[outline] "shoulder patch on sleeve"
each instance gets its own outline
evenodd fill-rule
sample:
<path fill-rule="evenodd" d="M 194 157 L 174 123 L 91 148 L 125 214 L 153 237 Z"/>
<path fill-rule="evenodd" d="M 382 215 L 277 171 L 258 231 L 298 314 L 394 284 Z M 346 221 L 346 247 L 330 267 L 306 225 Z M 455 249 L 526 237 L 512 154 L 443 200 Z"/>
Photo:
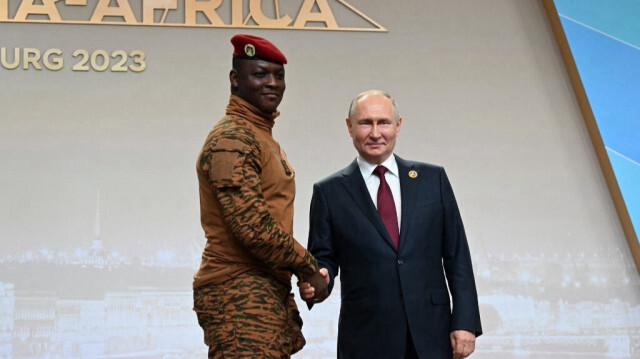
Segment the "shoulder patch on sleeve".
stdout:
<path fill-rule="evenodd" d="M 209 171 L 209 177 L 213 186 L 218 188 L 225 187 L 238 187 L 242 184 L 243 172 L 242 166 L 246 159 L 247 155 L 250 151 L 250 147 L 245 143 L 239 139 L 222 138 L 211 145 L 211 159 Z"/>
<path fill-rule="evenodd" d="M 209 177 L 215 187 L 234 187 L 240 185 L 242 177 L 242 165 L 244 162 L 246 155 L 240 151 L 214 151 L 211 157 L 211 166 L 209 170 Z"/>

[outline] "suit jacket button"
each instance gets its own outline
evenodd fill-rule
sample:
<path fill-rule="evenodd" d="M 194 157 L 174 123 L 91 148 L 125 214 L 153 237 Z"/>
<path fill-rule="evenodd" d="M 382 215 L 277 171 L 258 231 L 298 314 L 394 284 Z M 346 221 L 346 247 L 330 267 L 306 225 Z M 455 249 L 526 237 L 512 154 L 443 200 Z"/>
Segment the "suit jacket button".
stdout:
<path fill-rule="evenodd" d="M 396 262 L 400 265 L 403 265 L 404 263 L 405 262 L 401 259 L 400 259 Z"/>

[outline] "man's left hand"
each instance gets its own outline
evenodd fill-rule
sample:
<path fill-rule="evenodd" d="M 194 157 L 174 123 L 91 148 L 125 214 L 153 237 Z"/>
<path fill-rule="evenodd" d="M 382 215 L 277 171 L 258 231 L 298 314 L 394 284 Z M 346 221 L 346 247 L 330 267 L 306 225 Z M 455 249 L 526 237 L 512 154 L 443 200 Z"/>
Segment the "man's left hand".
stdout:
<path fill-rule="evenodd" d="M 453 359 L 462 359 L 467 357 L 473 353 L 475 349 L 475 343 L 476 337 L 474 333 L 464 330 L 457 330 L 450 333 L 451 344 L 453 351 Z"/>
<path fill-rule="evenodd" d="M 302 332 L 300 327 L 297 323 L 293 322 L 292 323 L 292 354 L 294 354 L 301 350 L 305 345 L 306 344 L 306 340 Z"/>

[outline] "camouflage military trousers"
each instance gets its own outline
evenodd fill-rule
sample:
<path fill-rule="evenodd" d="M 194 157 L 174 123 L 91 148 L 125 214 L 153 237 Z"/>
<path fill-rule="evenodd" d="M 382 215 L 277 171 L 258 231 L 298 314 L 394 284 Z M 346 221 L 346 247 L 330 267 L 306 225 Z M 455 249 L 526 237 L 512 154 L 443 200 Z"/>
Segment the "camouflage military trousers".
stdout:
<path fill-rule="evenodd" d="M 194 289 L 194 310 L 198 316 L 198 321 L 204 332 L 204 343 L 209 346 L 209 358 L 290 358 L 292 349 L 292 329 L 290 324 L 291 314 L 289 299 L 290 288 L 265 274 L 252 272 L 244 274 L 222 283 Z"/>

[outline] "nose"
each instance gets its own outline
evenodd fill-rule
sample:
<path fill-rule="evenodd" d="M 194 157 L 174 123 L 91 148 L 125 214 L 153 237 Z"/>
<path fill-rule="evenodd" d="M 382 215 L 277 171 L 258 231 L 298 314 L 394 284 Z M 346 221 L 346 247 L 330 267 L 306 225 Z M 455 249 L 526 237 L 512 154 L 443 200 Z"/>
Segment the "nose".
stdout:
<path fill-rule="evenodd" d="M 268 87 L 274 88 L 278 86 L 279 85 L 279 81 L 276 75 L 274 74 L 270 74 L 266 76 L 266 81 L 265 85 Z"/>
<path fill-rule="evenodd" d="M 378 126 L 376 125 L 378 124 L 373 124 L 371 129 L 370 136 L 372 138 L 376 139 L 380 137 L 380 131 Z"/>

